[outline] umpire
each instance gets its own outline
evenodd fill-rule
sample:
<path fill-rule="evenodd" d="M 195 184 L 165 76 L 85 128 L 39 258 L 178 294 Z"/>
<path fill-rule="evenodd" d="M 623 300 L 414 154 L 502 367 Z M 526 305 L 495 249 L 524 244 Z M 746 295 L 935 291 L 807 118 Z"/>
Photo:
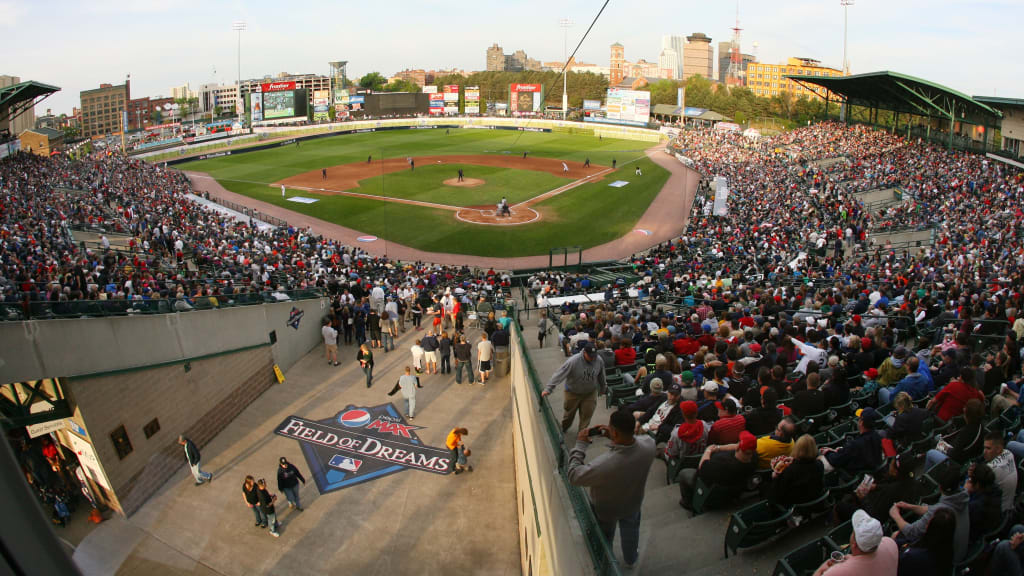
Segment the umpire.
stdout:
<path fill-rule="evenodd" d="M 596 406 L 598 394 L 604 395 L 607 391 L 603 359 L 596 352 L 592 343 L 586 343 L 581 352 L 571 356 L 565 362 L 553 375 L 541 395 L 548 397 L 559 383 L 564 382 L 565 387 L 563 408 L 562 433 L 566 433 L 572 424 L 578 410 L 580 418 L 579 430 L 588 428 Z"/>

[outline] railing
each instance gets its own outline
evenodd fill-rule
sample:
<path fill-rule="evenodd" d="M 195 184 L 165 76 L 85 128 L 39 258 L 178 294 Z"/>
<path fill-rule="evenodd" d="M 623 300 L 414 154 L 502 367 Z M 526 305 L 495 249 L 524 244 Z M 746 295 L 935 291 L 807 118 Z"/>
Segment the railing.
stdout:
<path fill-rule="evenodd" d="M 215 196 L 209 196 L 207 199 L 218 204 L 235 211 L 243 214 L 248 217 L 265 222 L 277 227 L 288 227 L 288 223 L 284 220 L 258 211 L 249 207 Z"/>
<path fill-rule="evenodd" d="M 193 299 L 108 300 L 40 301 L 29 301 L 14 303 L 0 303 L 0 321 L 15 321 L 103 317 L 133 315 L 146 315 L 228 308 L 278 302 L 282 301 L 315 299 L 323 296 L 322 291 L 310 289 L 279 292 L 246 293 L 214 296 L 206 296 Z"/>
<path fill-rule="evenodd" d="M 514 334 L 514 340 L 518 343 L 520 355 L 524 362 L 527 379 L 532 392 L 535 396 L 532 400 L 538 403 L 551 448 L 556 458 L 560 477 L 568 494 L 574 514 L 579 522 L 584 542 L 593 563 L 595 575 L 603 576 L 619 576 L 621 573 L 611 545 L 604 537 L 590 504 L 589 498 L 583 488 L 572 485 L 568 479 L 566 451 L 560 425 L 548 401 L 542 399 L 540 395 L 543 386 L 527 348 L 526 341 L 522 336 L 516 323 L 512 323 Z"/>

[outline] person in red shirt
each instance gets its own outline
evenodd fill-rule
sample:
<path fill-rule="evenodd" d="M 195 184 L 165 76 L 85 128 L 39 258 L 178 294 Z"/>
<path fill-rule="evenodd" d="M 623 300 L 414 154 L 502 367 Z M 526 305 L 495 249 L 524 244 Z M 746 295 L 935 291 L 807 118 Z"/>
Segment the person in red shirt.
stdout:
<path fill-rule="evenodd" d="M 961 371 L 960 378 L 951 380 L 927 405 L 927 409 L 936 412 L 937 418 L 945 422 L 962 413 L 965 405 L 970 399 L 975 398 L 984 402 L 984 395 L 975 386 L 975 370 L 970 367 L 964 367 Z"/>
<path fill-rule="evenodd" d="M 708 436 L 708 443 L 715 445 L 723 445 L 735 443 L 739 441 L 739 435 L 746 427 L 746 421 L 744 416 L 737 414 L 738 408 L 736 403 L 732 398 L 728 398 L 716 403 L 719 418 L 713 423 Z"/>
<path fill-rule="evenodd" d="M 615 362 L 617 366 L 630 365 L 634 365 L 636 358 L 636 351 L 628 340 L 621 340 L 618 347 L 615 351 Z"/>

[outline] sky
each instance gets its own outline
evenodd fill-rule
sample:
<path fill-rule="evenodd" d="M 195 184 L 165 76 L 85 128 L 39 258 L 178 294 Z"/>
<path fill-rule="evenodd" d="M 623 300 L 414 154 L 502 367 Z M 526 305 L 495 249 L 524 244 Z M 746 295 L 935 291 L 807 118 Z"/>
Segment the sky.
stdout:
<path fill-rule="evenodd" d="M 235 0 L 89 0 L 81 3 L 64 0 L 0 0 L 0 34 L 5 40 L 0 55 L 0 72 L 58 86 L 63 89 L 37 107 L 36 113 L 70 113 L 79 102 L 79 92 L 106 83 L 119 84 L 130 73 L 133 97 L 170 95 L 170 87 L 236 80 L 239 37 L 231 23 L 243 19 L 248 29 L 240 34 L 242 79 L 287 72 L 329 74 L 328 61 L 348 60 L 350 78 L 376 70 L 388 76 L 406 68 L 484 70 L 486 48 L 496 41 L 508 54 L 520 48 L 540 61 L 562 60 L 563 36 L 558 20 L 566 17 L 574 23 L 567 33 L 571 52 L 601 8 L 602 0 L 478 0 L 470 3 L 433 0 L 371 2 Z M 1024 98 L 1024 73 L 1019 61 L 1018 27 L 1024 20 L 1024 0 L 857 0 L 849 9 L 849 57 L 852 74 L 888 70 L 922 77 L 968 94 Z M 623 43 L 627 60 L 657 61 L 663 35 L 708 34 L 715 44 L 730 39 L 736 19 L 735 3 L 691 0 L 611 0 L 576 54 L 578 61 L 608 66 L 610 44 Z M 839 0 L 753 2 L 746 0 L 739 4 L 742 52 L 755 53 L 759 61 L 778 64 L 791 56 L 809 57 L 841 69 L 843 54 L 843 10 Z"/>

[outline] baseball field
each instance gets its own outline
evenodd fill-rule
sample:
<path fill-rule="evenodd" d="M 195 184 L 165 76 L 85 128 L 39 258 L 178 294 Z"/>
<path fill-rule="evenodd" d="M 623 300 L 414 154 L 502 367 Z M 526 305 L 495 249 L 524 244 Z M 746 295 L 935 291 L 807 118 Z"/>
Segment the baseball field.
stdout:
<path fill-rule="evenodd" d="M 339 135 L 253 152 L 179 164 L 182 170 L 206 173 L 229 191 L 420 250 L 478 256 L 511 257 L 547 254 L 552 247 L 573 246 L 590 247 L 612 241 L 629 233 L 668 180 L 670 173 L 645 156 L 650 143 L 570 134 L 458 129 L 429 129 Z M 496 207 L 504 197 L 509 208 L 505 215 Z"/>

